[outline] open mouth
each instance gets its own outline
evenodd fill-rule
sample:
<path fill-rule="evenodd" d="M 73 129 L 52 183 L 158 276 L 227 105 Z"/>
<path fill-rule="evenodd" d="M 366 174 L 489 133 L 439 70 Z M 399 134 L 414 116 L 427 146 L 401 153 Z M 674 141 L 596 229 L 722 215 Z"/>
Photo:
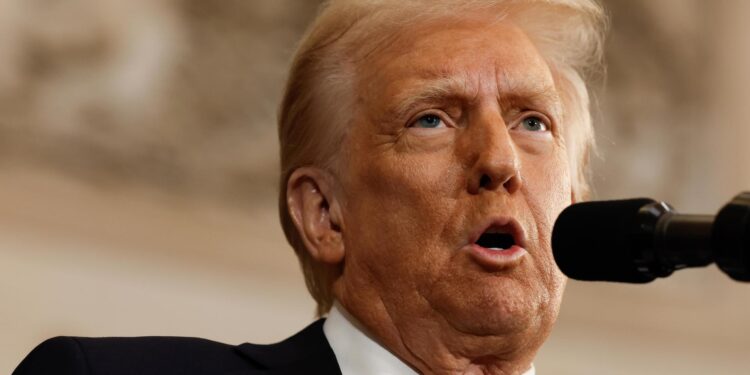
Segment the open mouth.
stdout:
<path fill-rule="evenodd" d="M 483 269 L 493 271 L 502 271 L 520 265 L 527 254 L 524 228 L 516 220 L 506 217 L 498 217 L 478 229 L 469 240 L 469 244 L 466 248 L 469 254 Z"/>
<path fill-rule="evenodd" d="M 509 249 L 517 244 L 514 237 L 510 232 L 508 228 L 504 228 L 490 227 L 483 233 L 479 237 L 475 244 L 488 249 L 501 251 Z"/>

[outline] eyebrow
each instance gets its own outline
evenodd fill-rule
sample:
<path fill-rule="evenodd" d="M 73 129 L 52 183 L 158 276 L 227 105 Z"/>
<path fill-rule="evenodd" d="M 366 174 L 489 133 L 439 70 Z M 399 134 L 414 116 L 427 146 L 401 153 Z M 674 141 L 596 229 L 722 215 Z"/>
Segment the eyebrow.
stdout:
<path fill-rule="evenodd" d="M 412 88 L 404 91 L 395 96 L 394 100 L 396 104 L 393 109 L 394 114 L 399 118 L 404 117 L 422 103 L 439 101 L 454 98 L 465 97 L 470 96 L 469 89 L 465 79 L 455 76 L 444 76 L 432 79 L 420 80 L 416 88 Z"/>
<path fill-rule="evenodd" d="M 460 75 L 451 75 L 420 80 L 416 87 L 405 90 L 394 97 L 393 113 L 399 118 L 403 118 L 421 104 L 433 102 L 444 101 L 448 99 L 471 98 L 476 97 L 478 88 L 470 84 L 467 78 Z M 507 79 L 504 83 L 508 86 L 500 96 L 498 100 L 504 111 L 510 107 L 528 105 L 549 105 L 556 107 L 561 106 L 561 98 L 554 86 L 540 86 L 536 87 L 524 83 L 523 80 L 510 83 Z M 555 108 L 556 113 L 560 108 Z"/>
<path fill-rule="evenodd" d="M 560 111 L 562 103 L 561 96 L 553 82 L 552 85 L 540 84 L 534 84 L 524 77 L 510 77 L 506 75 L 502 75 L 503 81 L 503 85 L 506 86 L 505 92 L 501 94 L 499 100 L 504 110 L 506 105 L 516 106 L 524 104 L 527 105 L 546 105 L 553 106 L 556 111 Z"/>

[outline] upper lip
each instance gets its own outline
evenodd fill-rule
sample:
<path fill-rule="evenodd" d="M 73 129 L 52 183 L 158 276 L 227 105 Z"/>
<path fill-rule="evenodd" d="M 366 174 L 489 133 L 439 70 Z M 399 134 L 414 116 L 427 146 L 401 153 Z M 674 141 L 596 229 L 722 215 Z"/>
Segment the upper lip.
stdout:
<path fill-rule="evenodd" d="M 506 232 L 512 236 L 515 244 L 525 249 L 527 248 L 525 232 L 524 229 L 516 219 L 506 216 L 501 216 L 497 217 L 494 217 L 487 220 L 472 233 L 469 239 L 469 244 L 475 244 L 479 239 L 481 235 L 491 228 L 499 228 Z"/>

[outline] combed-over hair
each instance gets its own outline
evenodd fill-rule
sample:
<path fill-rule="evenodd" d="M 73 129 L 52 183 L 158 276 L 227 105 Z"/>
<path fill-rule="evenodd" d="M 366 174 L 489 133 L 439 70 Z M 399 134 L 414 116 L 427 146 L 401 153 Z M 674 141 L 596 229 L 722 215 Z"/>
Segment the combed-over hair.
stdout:
<path fill-rule="evenodd" d="M 604 11 L 595 0 L 331 0 L 322 5 L 320 12 L 303 38 L 293 59 L 279 114 L 278 128 L 281 151 L 281 170 L 279 204 L 281 222 L 285 235 L 299 258 L 309 291 L 318 304 L 318 315 L 326 313 L 332 305 L 331 285 L 340 272 L 340 268 L 318 263 L 309 254 L 291 218 L 287 202 L 287 182 L 293 170 L 305 166 L 317 166 L 336 174 L 339 152 L 345 143 L 346 128 L 352 109 L 357 65 L 380 46 L 384 45 L 407 25 L 437 19 L 456 19 L 469 14 L 491 15 L 497 19 L 512 22 L 528 35 L 552 70 L 563 104 L 563 135 L 567 148 L 574 194 L 577 200 L 585 200 L 589 194 L 588 174 L 589 154 L 595 147 L 588 89 L 592 78 L 602 71 L 602 53 L 606 22 Z"/>

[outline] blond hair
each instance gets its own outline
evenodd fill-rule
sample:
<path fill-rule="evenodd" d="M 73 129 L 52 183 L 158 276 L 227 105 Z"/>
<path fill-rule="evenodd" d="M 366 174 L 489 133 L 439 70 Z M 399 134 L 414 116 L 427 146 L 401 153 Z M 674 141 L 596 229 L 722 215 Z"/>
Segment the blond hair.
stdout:
<path fill-rule="evenodd" d="M 323 5 L 318 16 L 306 33 L 294 57 L 280 110 L 278 127 L 281 150 L 281 174 L 279 204 L 281 223 L 287 239 L 299 258 L 309 291 L 318 304 L 318 315 L 325 314 L 332 305 L 331 285 L 340 272 L 340 268 L 316 262 L 308 252 L 290 216 L 287 201 L 287 181 L 293 170 L 303 166 L 317 166 L 336 173 L 339 152 L 346 138 L 345 128 L 351 110 L 357 62 L 386 43 L 409 22 L 440 18 L 460 18 L 462 14 L 481 12 L 511 21 L 527 34 L 553 70 L 564 108 L 564 133 L 571 169 L 574 196 L 581 201 L 589 195 L 588 172 L 589 153 L 594 146 L 594 140 L 587 83 L 601 70 L 602 47 L 606 23 L 604 12 L 595 0 L 331 0 Z"/>

